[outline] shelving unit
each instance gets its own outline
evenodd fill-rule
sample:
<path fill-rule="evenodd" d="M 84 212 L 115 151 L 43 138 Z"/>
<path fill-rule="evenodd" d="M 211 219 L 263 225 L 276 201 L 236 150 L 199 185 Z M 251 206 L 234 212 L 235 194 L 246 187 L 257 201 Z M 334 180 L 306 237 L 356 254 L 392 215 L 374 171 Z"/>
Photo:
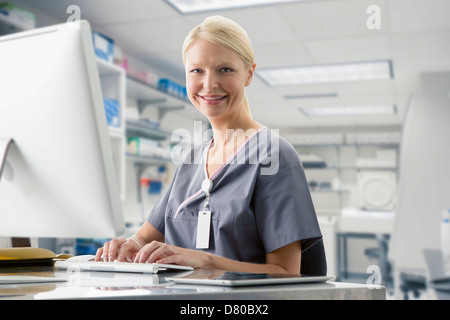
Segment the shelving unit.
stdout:
<path fill-rule="evenodd" d="M 131 77 L 127 77 L 127 90 L 130 97 L 138 101 L 139 112 L 142 113 L 145 108 L 149 106 L 157 107 L 158 111 L 158 122 L 162 119 L 167 112 L 184 110 L 190 103 L 189 101 L 162 91 L 156 87 Z"/>
<path fill-rule="evenodd" d="M 193 108 L 190 102 L 180 97 L 169 94 L 152 85 L 131 77 L 127 76 L 127 94 L 129 99 L 136 100 L 140 116 L 147 107 L 156 108 L 157 112 L 157 120 L 158 124 L 168 112 L 182 112 L 187 109 Z M 151 124 L 146 124 L 145 121 L 126 121 L 126 133 L 127 137 L 139 137 L 164 143 L 166 148 L 170 148 L 170 141 L 171 133 L 166 131 Z M 128 154 L 127 156 L 129 160 L 141 166 L 162 165 L 172 160 L 170 159 L 132 155 Z"/>
<path fill-rule="evenodd" d="M 126 175 L 125 152 L 125 125 L 126 95 L 125 74 L 124 70 L 107 62 L 100 59 L 97 59 L 98 68 L 102 90 L 103 97 L 116 100 L 119 102 L 119 124 L 117 127 L 109 126 L 109 130 L 114 161 L 116 166 L 117 176 L 120 189 L 120 195 L 122 200 L 124 200 L 126 196 Z"/>
<path fill-rule="evenodd" d="M 314 181 L 319 184 L 325 182 L 330 184 L 331 188 L 318 188 L 310 189 L 318 214 L 327 215 L 339 216 L 343 208 L 348 206 L 355 207 L 358 205 L 358 175 L 364 172 L 389 172 L 398 173 L 398 162 L 399 144 L 393 143 L 346 143 L 345 142 L 332 144 L 303 144 L 293 143 L 300 156 L 310 153 L 315 154 L 325 161 L 326 165 L 322 167 L 309 167 L 305 166 L 306 175 L 309 182 Z M 377 151 L 383 149 L 390 149 L 395 150 L 397 160 L 395 165 L 358 165 L 357 159 L 373 157 Z M 333 186 L 333 180 L 338 181 L 338 187 Z"/>
<path fill-rule="evenodd" d="M 29 27 L 23 24 L 16 20 L 12 19 L 7 16 L 0 14 L 0 35 L 3 35 L 22 31 L 29 30 Z"/>
<path fill-rule="evenodd" d="M 126 204 L 129 212 L 135 212 L 142 209 L 146 201 L 142 198 L 144 193 L 142 193 L 140 180 L 145 174 L 158 180 L 159 178 L 164 179 L 160 176 L 159 167 L 166 166 L 167 170 L 173 162 L 170 155 L 172 144 L 171 138 L 172 133 L 159 126 L 161 122 L 168 113 L 175 112 L 183 117 L 191 112 L 197 112 L 189 101 L 164 91 L 155 86 L 129 76 L 126 77 L 127 98 L 137 107 L 139 115 L 139 120 L 127 120 L 125 124 L 126 129 L 125 132 L 127 139 L 132 138 L 141 138 L 155 142 L 163 149 L 156 151 L 156 155 L 134 154 L 126 153 L 127 166 L 129 171 L 128 178 L 128 182 L 130 185 L 128 192 L 130 199 Z M 135 215 L 135 222 L 138 215 Z"/>

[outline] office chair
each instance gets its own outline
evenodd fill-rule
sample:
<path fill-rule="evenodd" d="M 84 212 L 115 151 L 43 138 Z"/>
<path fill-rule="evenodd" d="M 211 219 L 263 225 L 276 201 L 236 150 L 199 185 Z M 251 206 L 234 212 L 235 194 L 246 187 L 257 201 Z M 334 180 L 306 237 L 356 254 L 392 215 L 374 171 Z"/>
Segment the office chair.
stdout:
<path fill-rule="evenodd" d="M 393 288 L 392 266 L 388 258 L 389 242 L 389 236 L 382 234 L 376 234 L 375 236 L 378 246 L 377 248 L 369 248 L 365 250 L 365 254 L 369 257 L 378 259 L 378 264 L 380 268 L 382 279 L 382 285 L 386 286 L 389 289 Z"/>
<path fill-rule="evenodd" d="M 327 275 L 327 267 L 323 238 L 316 242 L 316 243 L 306 250 L 302 250 L 301 259 L 301 268 L 300 273 L 305 275 L 322 276 Z"/>

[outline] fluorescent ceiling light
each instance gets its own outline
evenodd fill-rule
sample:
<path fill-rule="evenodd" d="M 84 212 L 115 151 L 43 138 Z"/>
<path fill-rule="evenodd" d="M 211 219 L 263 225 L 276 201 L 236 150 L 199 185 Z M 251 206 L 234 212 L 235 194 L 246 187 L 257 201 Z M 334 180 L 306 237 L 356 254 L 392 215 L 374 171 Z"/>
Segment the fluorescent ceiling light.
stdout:
<path fill-rule="evenodd" d="M 284 95 L 283 98 L 287 100 L 307 99 L 312 99 L 329 98 L 333 98 L 338 96 L 337 93 L 325 93 L 321 94 L 310 94 L 292 95 Z"/>
<path fill-rule="evenodd" d="M 229 9 L 236 8 L 241 8 L 253 6 L 287 3 L 307 1 L 308 0 L 166 0 L 169 4 L 176 8 L 179 11 L 184 14 L 196 13 L 201 12 L 219 10 Z"/>
<path fill-rule="evenodd" d="M 309 116 L 358 116 L 381 115 L 391 115 L 396 114 L 396 105 L 392 106 L 366 106 L 362 107 L 358 106 L 350 107 L 321 107 L 312 108 L 304 107 L 299 109 L 306 115 Z"/>
<path fill-rule="evenodd" d="M 261 69 L 256 71 L 257 75 L 263 79 L 267 83 L 271 86 L 279 86 L 301 84 L 328 83 L 334 82 L 355 81 L 369 80 L 388 79 L 393 77 L 392 72 L 391 60 L 379 61 L 363 62 L 306 66 L 296 67 L 274 68 Z"/>

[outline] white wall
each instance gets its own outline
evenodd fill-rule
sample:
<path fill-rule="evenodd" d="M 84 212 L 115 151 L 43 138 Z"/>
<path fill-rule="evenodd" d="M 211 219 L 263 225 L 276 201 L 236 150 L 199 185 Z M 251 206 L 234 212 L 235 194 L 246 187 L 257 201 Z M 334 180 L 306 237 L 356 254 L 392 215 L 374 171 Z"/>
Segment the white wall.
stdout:
<path fill-rule="evenodd" d="M 401 156 L 398 209 L 391 246 L 391 255 L 396 268 L 419 269 L 425 268 L 425 262 L 422 249 L 429 248 L 439 249 L 441 212 L 445 209 L 450 208 L 450 98 L 448 94 L 450 87 L 450 72 L 446 73 L 430 73 L 422 75 L 421 82 L 421 90 L 414 97 L 406 118 L 404 129 Z"/>

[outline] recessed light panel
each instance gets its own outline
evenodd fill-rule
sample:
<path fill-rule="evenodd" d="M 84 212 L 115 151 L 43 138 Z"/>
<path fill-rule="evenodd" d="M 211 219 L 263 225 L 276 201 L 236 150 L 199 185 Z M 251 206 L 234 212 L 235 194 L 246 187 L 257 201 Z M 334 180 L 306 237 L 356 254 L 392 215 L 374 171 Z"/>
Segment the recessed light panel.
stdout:
<path fill-rule="evenodd" d="M 281 86 L 303 84 L 330 83 L 334 82 L 357 81 L 387 79 L 392 78 L 392 72 L 391 61 L 386 60 L 384 61 L 362 62 L 350 63 L 303 66 L 298 67 L 270 68 L 257 70 L 255 73 L 271 86 Z"/>
<path fill-rule="evenodd" d="M 166 0 L 169 4 L 176 8 L 179 11 L 184 14 L 196 13 L 210 11 L 240 8 L 255 6 L 276 4 L 296 2 L 313 1 L 311 0 Z"/>
<path fill-rule="evenodd" d="M 396 114 L 396 106 L 355 106 L 351 107 L 332 107 L 312 108 L 304 107 L 299 109 L 308 116 L 352 116 L 387 115 L 391 115 Z"/>

